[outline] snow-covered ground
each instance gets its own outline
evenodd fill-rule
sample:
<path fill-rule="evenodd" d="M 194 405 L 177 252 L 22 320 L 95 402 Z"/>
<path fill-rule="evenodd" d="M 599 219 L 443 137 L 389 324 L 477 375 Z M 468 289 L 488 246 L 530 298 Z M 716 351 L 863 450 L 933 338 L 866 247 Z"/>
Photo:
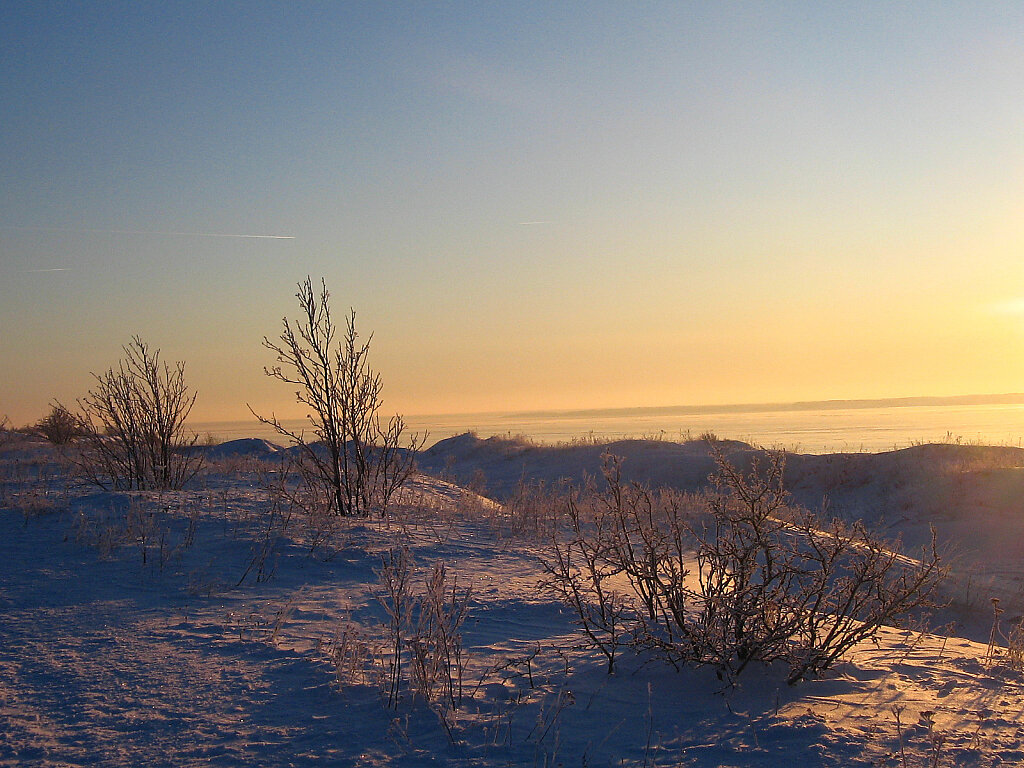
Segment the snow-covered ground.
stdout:
<path fill-rule="evenodd" d="M 726 689 L 710 669 L 685 670 L 626 656 L 614 676 L 582 643 L 571 614 L 540 587 L 544 520 L 509 520 L 503 508 L 436 476 L 482 487 L 499 502 L 510 497 L 519 479 L 577 479 L 598 469 L 602 446 L 546 448 L 463 436 L 422 456 L 423 474 L 408 488 L 408 507 L 387 521 L 358 521 L 330 530 L 273 506 L 274 447 L 252 442 L 218 447 L 211 469 L 185 491 L 141 494 L 105 493 L 70 487 L 48 445 L 18 442 L 0 450 L 0 765 L 116 765 L 291 765 L 680 766 L 1016 765 L 1024 762 L 1024 676 L 999 658 L 986 659 L 990 596 L 999 593 L 1013 620 L 1024 566 L 1020 454 L 963 446 L 923 446 L 908 453 L 791 458 L 789 480 L 800 501 L 817 504 L 827 495 L 836 514 L 865 517 L 914 543 L 933 521 L 943 542 L 956 546 L 955 606 L 940 617 L 946 630 L 887 629 L 823 677 L 788 688 L 776 670 L 756 670 Z M 387 661 L 387 615 L 380 600 L 382 564 L 403 546 L 414 560 L 414 592 L 440 560 L 457 599 L 469 593 L 462 636 L 467 656 L 460 705 L 428 704 L 403 680 L 398 701 L 390 707 L 380 674 Z M 684 487 L 697 486 L 708 473 L 706 449 L 696 444 L 632 443 L 614 446 L 637 477 Z"/>

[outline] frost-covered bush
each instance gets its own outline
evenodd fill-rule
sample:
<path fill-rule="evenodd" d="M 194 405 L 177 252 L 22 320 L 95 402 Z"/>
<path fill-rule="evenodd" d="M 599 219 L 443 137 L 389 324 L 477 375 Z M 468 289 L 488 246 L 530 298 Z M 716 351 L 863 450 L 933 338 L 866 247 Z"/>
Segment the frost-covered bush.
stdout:
<path fill-rule="evenodd" d="M 196 475 L 202 464 L 202 455 L 193 449 L 199 437 L 187 434 L 184 425 L 196 398 L 185 382 L 183 361 L 172 367 L 159 361 L 159 353 L 136 336 L 123 350 L 125 355 L 116 367 L 94 377 L 97 385 L 79 400 L 78 430 L 83 436 L 69 456 L 85 481 L 107 490 L 133 490 L 178 489 Z"/>
<path fill-rule="evenodd" d="M 32 433 L 39 435 L 54 445 L 66 445 L 76 438 L 82 436 L 83 431 L 77 417 L 64 406 L 58 403 L 53 403 L 49 414 L 34 424 L 31 428 Z"/>
<path fill-rule="evenodd" d="M 387 616 L 385 647 L 382 651 L 384 692 L 390 707 L 397 707 L 404 682 L 440 715 L 445 724 L 462 703 L 464 692 L 464 676 L 468 660 L 462 637 L 462 627 L 468 615 L 472 588 L 459 588 L 457 576 L 450 575 L 444 561 L 437 561 L 423 579 L 423 589 L 418 592 L 412 587 L 415 569 L 410 549 L 402 545 L 382 555 L 381 566 L 376 573 L 379 581 L 378 596 Z"/>
<path fill-rule="evenodd" d="M 654 491 L 621 480 L 620 459 L 606 457 L 603 490 L 568 500 L 569 534 L 556 538 L 546 565 L 547 582 L 574 611 L 590 643 L 604 654 L 612 671 L 617 651 L 625 645 L 655 650 L 674 663 L 712 664 L 724 678 L 733 679 L 753 663 L 789 662 L 788 682 L 793 683 L 833 665 L 851 647 L 925 603 L 944 572 L 934 543 L 915 560 L 900 554 L 897 542 L 887 543 L 858 524 L 822 521 L 808 511 L 791 508 L 782 484 L 784 455 L 772 454 L 745 475 L 716 451 L 717 468 L 710 491 L 696 496 Z"/>
<path fill-rule="evenodd" d="M 276 416 L 255 416 L 301 449 L 298 465 L 306 481 L 328 491 L 330 508 L 336 515 L 367 516 L 372 509 L 384 513 L 393 496 L 412 473 L 414 453 L 423 445 L 418 435 L 407 436 L 405 421 L 398 414 L 386 421 L 380 418 L 382 379 L 368 364 L 370 341 L 360 342 L 355 326 L 355 313 L 350 311 L 342 336 L 330 313 L 329 294 L 325 282 L 317 294 L 310 278 L 299 284 L 297 296 L 303 315 L 296 322 L 284 317 L 282 332 L 278 340 L 264 339 L 264 346 L 275 355 L 277 365 L 265 369 L 266 375 L 296 387 L 296 401 L 305 407 L 317 441 L 307 440 L 303 433 L 287 429 Z"/>

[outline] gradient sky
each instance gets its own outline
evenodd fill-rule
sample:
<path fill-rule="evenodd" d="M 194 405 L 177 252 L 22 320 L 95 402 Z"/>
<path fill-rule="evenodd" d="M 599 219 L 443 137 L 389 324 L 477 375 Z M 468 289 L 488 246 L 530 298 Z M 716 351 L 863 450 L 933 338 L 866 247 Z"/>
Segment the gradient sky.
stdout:
<path fill-rule="evenodd" d="M 136 333 L 186 366 L 199 420 L 248 419 L 247 406 L 301 416 L 287 387 L 262 376 L 270 357 L 260 342 L 296 311 L 295 284 L 307 275 L 327 278 L 338 320 L 354 306 L 361 330 L 374 332 L 373 361 L 384 377 L 386 408 L 407 414 L 1007 392 L 1024 390 L 1024 3 L 957 3 L 123 3 L 0 3 L 0 411 L 19 425 L 40 418 L 53 398 L 74 402 Z M 278 235 L 285 239 L 209 235 Z"/>

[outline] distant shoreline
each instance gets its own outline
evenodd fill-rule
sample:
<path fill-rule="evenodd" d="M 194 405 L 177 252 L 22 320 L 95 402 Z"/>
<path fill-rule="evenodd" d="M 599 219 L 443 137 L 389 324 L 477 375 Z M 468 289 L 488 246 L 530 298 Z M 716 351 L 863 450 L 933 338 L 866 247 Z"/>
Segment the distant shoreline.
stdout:
<path fill-rule="evenodd" d="M 622 417 L 667 414 L 694 415 L 729 413 L 758 413 L 817 410 L 853 410 L 878 408 L 971 406 L 982 405 L 1015 405 L 1024 404 L 1024 393 L 991 394 L 948 396 L 920 396 L 895 398 L 814 400 L 770 403 L 748 403 L 696 405 L 642 406 L 577 409 L 552 409 L 512 411 L 451 412 L 447 413 L 416 414 L 411 417 L 424 419 L 446 417 L 533 417 L 588 418 L 596 416 Z"/>

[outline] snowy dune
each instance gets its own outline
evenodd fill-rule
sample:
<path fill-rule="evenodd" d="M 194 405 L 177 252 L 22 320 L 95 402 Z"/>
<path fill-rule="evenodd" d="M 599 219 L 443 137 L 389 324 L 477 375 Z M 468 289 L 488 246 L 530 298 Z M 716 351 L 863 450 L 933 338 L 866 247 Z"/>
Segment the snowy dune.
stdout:
<path fill-rule="evenodd" d="M 932 525 L 937 530 L 939 545 L 957 561 L 957 580 L 970 581 L 971 601 L 986 607 L 992 595 L 1010 603 L 1018 615 L 1024 611 L 1020 598 L 1024 585 L 1024 448 L 933 444 L 880 453 L 786 454 L 786 484 L 796 503 L 834 517 L 863 520 L 894 538 L 899 536 L 907 548 L 914 551 L 929 542 Z M 420 468 L 465 484 L 481 474 L 488 493 L 500 500 L 514 493 L 521 479 L 577 486 L 601 474 L 601 457 L 606 452 L 623 457 L 623 476 L 629 480 L 694 492 L 705 486 L 715 465 L 706 442 L 631 440 L 602 444 L 536 445 L 522 439 L 480 438 L 467 433 L 435 444 L 418 459 Z M 723 441 L 718 444 L 734 464 L 746 467 L 761 451 L 738 441 Z"/>
<path fill-rule="evenodd" d="M 390 521 L 349 523 L 321 542 L 309 526 L 275 524 L 266 488 L 282 449 L 262 441 L 237 441 L 210 448 L 211 469 L 186 491 L 132 495 L 69 488 L 50 448 L 34 442 L 8 445 L 0 457 L 0 765 L 368 765 L 557 765 L 774 766 L 799 760 L 803 765 L 1010 765 L 1024 763 L 1024 677 L 999 658 L 986 659 L 990 595 L 999 594 L 1010 604 L 1007 620 L 1019 615 L 1024 515 L 1024 451 L 966 446 L 925 446 L 892 453 L 789 457 L 787 481 L 799 502 L 816 507 L 827 497 L 832 514 L 866 519 L 915 545 L 934 523 L 942 544 L 956 550 L 953 609 L 940 618 L 946 630 L 888 629 L 823 677 L 788 688 L 772 670 L 757 670 L 728 690 L 710 670 L 680 670 L 627 657 L 615 676 L 606 675 L 603 661 L 583 649 L 571 615 L 538 586 L 544 542 L 500 507 L 521 479 L 578 482 L 597 473 L 605 449 L 623 455 L 630 478 L 692 490 L 704 484 L 712 466 L 704 443 L 643 442 L 555 447 L 465 435 L 437 444 L 420 457 L 421 474 L 406 488 L 405 505 Z M 387 617 L 378 598 L 382 558 L 399 545 L 408 546 L 416 564 L 415 584 L 441 559 L 459 590 L 471 588 L 463 634 L 468 659 L 461 706 L 440 716 L 405 687 L 395 708 L 382 695 L 374 661 Z M 729 442 L 732 459 L 749 462 L 753 448 Z M 461 487 L 482 482 L 489 501 Z"/>

